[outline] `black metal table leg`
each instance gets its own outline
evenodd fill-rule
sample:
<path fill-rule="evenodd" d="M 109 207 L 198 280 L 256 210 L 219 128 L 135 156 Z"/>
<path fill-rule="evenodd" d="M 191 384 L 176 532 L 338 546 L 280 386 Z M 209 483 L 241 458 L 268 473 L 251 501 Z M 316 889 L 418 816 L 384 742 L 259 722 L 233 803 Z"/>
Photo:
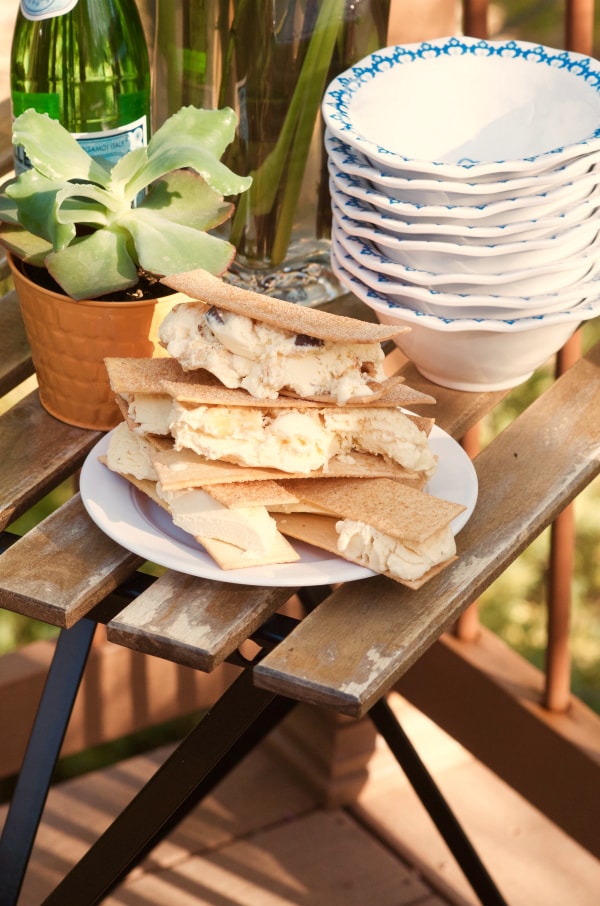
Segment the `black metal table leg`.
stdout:
<path fill-rule="evenodd" d="M 451 809 L 386 701 L 382 699 L 371 708 L 369 715 L 378 731 L 382 735 L 454 856 L 470 884 L 484 906 L 508 906 Z"/>
<path fill-rule="evenodd" d="M 234 682 L 214 706 L 180 744 L 144 787 L 44 902 L 45 906 L 86 906 L 100 902 L 150 850 L 209 792 L 296 705 L 295 701 L 255 688 L 252 681 L 252 671 L 249 666 Z"/>
<path fill-rule="evenodd" d="M 15 906 L 17 901 L 46 799 L 53 771 L 59 754 L 88 656 L 96 625 L 92 620 L 83 619 L 71 628 L 60 633 L 15 789 L 0 840 L 0 906 Z"/>

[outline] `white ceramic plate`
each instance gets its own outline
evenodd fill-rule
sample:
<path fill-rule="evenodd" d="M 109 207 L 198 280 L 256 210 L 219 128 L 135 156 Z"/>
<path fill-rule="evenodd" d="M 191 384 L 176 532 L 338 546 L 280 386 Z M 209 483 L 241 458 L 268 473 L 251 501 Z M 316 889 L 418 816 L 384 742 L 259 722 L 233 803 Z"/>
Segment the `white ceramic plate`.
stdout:
<path fill-rule="evenodd" d="M 225 582 L 262 586 L 304 587 L 356 580 L 374 575 L 372 571 L 306 544 L 292 542 L 301 558 L 297 563 L 223 571 L 191 536 L 174 526 L 168 514 L 125 479 L 108 469 L 97 459 L 107 451 L 110 435 L 105 435 L 93 448 L 83 465 L 80 481 L 81 498 L 90 517 L 102 531 L 119 544 L 147 560 L 183 573 Z M 430 444 L 439 461 L 436 473 L 427 486 L 427 491 L 433 495 L 464 505 L 466 509 L 453 521 L 452 528 L 456 535 L 469 519 L 475 507 L 478 491 L 477 476 L 471 461 L 460 445 L 435 425 L 430 436 Z"/>
<path fill-rule="evenodd" d="M 331 257 L 336 259 L 343 269 L 367 287 L 376 291 L 386 298 L 389 303 L 442 318 L 511 319 L 544 315 L 554 312 L 572 311 L 578 306 L 597 300 L 600 294 L 600 272 L 560 292 L 528 296 L 506 296 L 495 293 L 454 293 L 442 291 L 424 286 L 412 285 L 358 263 L 344 248 L 333 230 L 331 244 Z"/>
<path fill-rule="evenodd" d="M 458 317 L 449 315 L 443 316 L 433 315 L 423 311 L 408 308 L 393 300 L 382 292 L 370 287 L 359 277 L 351 273 L 346 266 L 346 259 L 336 254 L 331 254 L 331 263 L 334 274 L 346 288 L 376 312 L 393 317 L 396 312 L 400 326 L 413 325 L 415 329 L 420 325 L 442 333 L 473 331 L 495 334 L 537 330 L 545 326 L 556 325 L 568 322 L 582 323 L 600 315 L 600 293 L 581 301 L 572 308 L 533 315 L 526 311 L 521 317 Z M 502 389 L 496 385 L 479 388 L 487 390 Z M 393 323 L 389 319 L 381 323 Z"/>

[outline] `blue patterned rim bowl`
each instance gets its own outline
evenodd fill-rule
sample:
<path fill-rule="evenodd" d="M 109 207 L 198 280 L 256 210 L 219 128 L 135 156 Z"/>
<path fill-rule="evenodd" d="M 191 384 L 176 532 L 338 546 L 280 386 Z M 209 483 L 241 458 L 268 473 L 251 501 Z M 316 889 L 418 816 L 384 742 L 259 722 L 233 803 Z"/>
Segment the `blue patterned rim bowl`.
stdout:
<path fill-rule="evenodd" d="M 399 330 L 410 328 L 395 338 L 395 343 L 423 375 L 435 383 L 450 388 L 475 392 L 506 389 L 520 385 L 562 347 L 582 322 L 600 315 L 600 294 L 588 302 L 568 310 L 533 316 L 525 316 L 508 319 L 438 317 L 409 309 L 393 302 L 347 271 L 338 257 L 333 253 L 331 257 L 332 270 L 342 284 L 373 310 L 381 323 L 398 325 Z"/>
<path fill-rule="evenodd" d="M 490 41 L 465 37 L 449 37 L 422 43 L 392 46 L 376 51 L 336 77 L 326 89 L 321 107 L 328 132 L 361 152 L 371 162 L 391 174 L 431 175 L 438 179 L 492 180 L 548 171 L 582 154 L 594 154 L 600 150 L 600 63 L 589 56 L 520 41 Z"/>
<path fill-rule="evenodd" d="M 410 286 L 423 287 L 440 292 L 460 293 L 479 292 L 495 293 L 515 297 L 531 297 L 564 290 L 574 286 L 600 270 L 600 239 L 598 235 L 580 251 L 561 260 L 549 258 L 536 266 L 525 266 L 515 270 L 498 268 L 487 272 L 472 272 L 439 268 L 436 272 L 402 264 L 390 256 L 389 250 L 371 241 L 348 233 L 334 220 L 331 233 L 352 259 L 381 278 L 391 278 Z"/>
<path fill-rule="evenodd" d="M 600 195 L 600 175 L 594 167 L 576 179 L 564 182 L 533 194 L 514 193 L 509 198 L 485 200 L 465 204 L 446 201 L 442 198 L 432 203 L 425 203 L 421 198 L 417 199 L 390 195 L 364 178 L 342 172 L 329 159 L 328 166 L 329 178 L 333 188 L 332 194 L 342 193 L 404 222 L 424 221 L 438 225 L 446 223 L 484 224 L 503 228 L 512 223 L 527 221 L 538 221 L 545 217 L 565 213 L 588 198 Z"/>
<path fill-rule="evenodd" d="M 510 178 L 505 175 L 494 181 L 471 181 L 467 172 L 465 180 L 446 180 L 418 174 L 396 175 L 386 172 L 380 165 L 374 165 L 359 151 L 332 135 L 326 129 L 324 141 L 329 160 L 340 171 L 349 176 L 358 177 L 368 181 L 375 189 L 393 199 L 418 202 L 425 205 L 480 205 L 513 198 L 517 195 L 530 196 L 546 192 L 554 187 L 564 185 L 585 176 L 591 172 L 600 170 L 600 150 L 593 155 L 584 154 L 542 173 Z"/>
<path fill-rule="evenodd" d="M 381 253 L 397 264 L 436 274 L 448 274 L 454 271 L 477 275 L 502 273 L 507 274 L 520 268 L 543 265 L 550 261 L 555 263 L 570 259 L 575 254 L 584 253 L 596 240 L 600 243 L 600 223 L 595 219 L 589 219 L 548 235 L 502 243 L 474 244 L 460 243 L 459 241 L 412 238 L 401 237 L 375 228 L 346 216 L 332 199 L 333 228 L 350 236 L 370 243 Z"/>
<path fill-rule="evenodd" d="M 348 277 L 358 278 L 365 288 L 375 290 L 385 301 L 387 305 L 400 306 L 422 314 L 430 314 L 453 322 L 459 319 L 499 319 L 511 322 L 515 319 L 554 312 L 572 311 L 577 307 L 600 298 L 600 266 L 592 267 L 584 278 L 562 289 L 540 294 L 529 295 L 505 294 L 501 288 L 476 284 L 463 290 L 458 290 L 414 284 L 371 269 L 363 263 L 359 263 L 344 247 L 335 231 L 332 236 L 331 253 L 347 273 Z"/>

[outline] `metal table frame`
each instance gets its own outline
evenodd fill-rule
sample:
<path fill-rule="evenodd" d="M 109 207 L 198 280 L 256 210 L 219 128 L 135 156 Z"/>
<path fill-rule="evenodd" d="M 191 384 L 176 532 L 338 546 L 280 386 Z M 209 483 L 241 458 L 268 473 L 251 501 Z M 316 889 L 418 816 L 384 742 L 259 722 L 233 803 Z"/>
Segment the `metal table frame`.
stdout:
<path fill-rule="evenodd" d="M 236 680 L 176 748 L 137 795 L 45 900 L 45 906 L 85 906 L 101 902 L 123 879 L 225 776 L 293 710 L 297 701 L 256 687 L 252 677 L 253 666 L 294 629 L 298 620 L 275 613 L 252 638 L 261 650 L 251 662 L 237 653 L 228 660 L 244 668 Z M 0 906 L 16 906 L 56 764 L 98 622 L 106 622 L 107 601 L 102 603 L 88 616 L 60 634 L 0 842 Z M 382 698 L 368 712 L 378 732 L 382 735 L 478 897 L 484 906 L 506 906 L 506 903 L 458 821 L 386 701 Z M 315 606 L 330 589 L 308 589 L 302 600 L 308 608 Z M 134 585 L 123 593 L 136 594 Z"/>

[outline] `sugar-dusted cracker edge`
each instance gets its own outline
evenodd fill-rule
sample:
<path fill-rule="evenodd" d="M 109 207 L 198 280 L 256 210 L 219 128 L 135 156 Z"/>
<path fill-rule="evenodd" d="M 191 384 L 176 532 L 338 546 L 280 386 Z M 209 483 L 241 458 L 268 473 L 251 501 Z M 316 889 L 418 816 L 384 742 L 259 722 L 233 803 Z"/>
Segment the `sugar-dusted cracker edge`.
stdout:
<path fill-rule="evenodd" d="M 370 343 L 388 340 L 410 329 L 364 321 L 281 300 L 232 285 L 201 269 L 162 278 L 161 283 L 209 306 L 215 306 L 262 322 L 270 326 L 328 341 L 351 343 Z"/>
<path fill-rule="evenodd" d="M 104 361 L 112 391 L 116 394 L 140 393 L 157 394 L 164 393 L 163 385 L 164 381 L 171 381 L 183 385 L 189 383 L 200 382 L 204 385 L 209 386 L 213 385 L 222 386 L 221 382 L 209 372 L 203 369 L 199 369 L 193 372 L 185 372 L 177 360 L 171 357 L 138 358 L 130 357 L 106 357 Z"/>
<path fill-rule="evenodd" d="M 285 488 L 285 483 L 280 483 L 274 480 L 265 480 L 263 481 L 235 482 L 223 484 L 214 484 L 205 486 L 205 491 L 218 502 L 232 510 L 248 507 L 257 506 L 269 508 L 275 506 L 286 506 L 298 504 L 298 499 Z"/>
<path fill-rule="evenodd" d="M 285 514 L 273 513 L 279 529 L 283 534 L 300 541 L 307 543 L 359 565 L 364 566 L 359 560 L 348 557 L 345 553 L 338 550 L 337 543 L 338 536 L 335 527 L 337 517 L 321 515 L 299 513 Z M 387 572 L 381 574 L 415 591 L 451 563 L 455 561 L 457 557 L 453 557 L 433 567 L 417 580 L 402 579 Z"/>
<path fill-rule="evenodd" d="M 276 542 L 268 556 L 250 556 L 241 549 L 225 542 L 209 538 L 195 537 L 196 541 L 202 546 L 220 568 L 225 572 L 241 568 L 283 564 L 296 562 L 300 560 L 300 556 L 284 535 L 280 533 L 276 538 Z M 118 472 L 118 474 L 147 496 L 170 515 L 169 505 L 156 492 L 156 483 L 148 479 L 139 479 L 129 474 Z M 108 468 L 105 457 L 100 455 L 99 460 Z"/>

